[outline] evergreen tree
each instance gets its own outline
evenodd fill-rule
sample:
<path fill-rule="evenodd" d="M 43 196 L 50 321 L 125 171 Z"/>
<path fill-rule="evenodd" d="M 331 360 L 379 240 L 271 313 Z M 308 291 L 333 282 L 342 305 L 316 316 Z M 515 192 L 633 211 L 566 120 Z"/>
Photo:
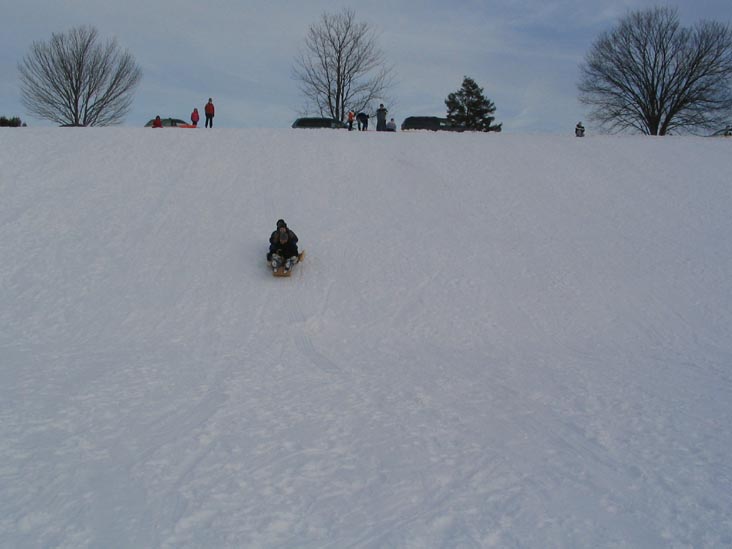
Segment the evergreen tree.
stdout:
<path fill-rule="evenodd" d="M 5 116 L 0 116 L 0 127 L 18 127 L 25 126 L 25 124 L 21 122 L 21 118 L 17 117 L 6 118 Z"/>
<path fill-rule="evenodd" d="M 487 132 L 491 131 L 500 132 L 503 124 L 492 125 L 496 108 L 493 102 L 488 99 L 483 95 L 483 91 L 472 78 L 465 76 L 461 88 L 456 92 L 450 93 L 445 101 L 448 121 L 453 125 L 463 127 L 467 130 Z"/>

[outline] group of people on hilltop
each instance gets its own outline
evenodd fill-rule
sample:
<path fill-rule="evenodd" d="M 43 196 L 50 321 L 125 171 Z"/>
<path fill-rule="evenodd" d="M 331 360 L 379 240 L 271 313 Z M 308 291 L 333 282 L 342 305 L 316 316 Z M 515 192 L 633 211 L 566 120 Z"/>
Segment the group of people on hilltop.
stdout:
<path fill-rule="evenodd" d="M 376 112 L 377 122 L 376 131 L 386 131 L 395 132 L 397 128 L 393 117 L 387 123 L 386 118 L 388 111 L 382 102 Z M 360 131 L 367 131 L 370 117 L 367 113 L 361 111 L 357 114 L 350 110 L 347 116 L 347 126 L 349 131 L 353 131 L 353 122 L 357 121 L 357 129 Z M 213 119 L 215 115 L 215 108 L 211 97 L 208 101 L 204 108 L 205 120 L 205 128 L 213 128 Z M 575 127 L 575 137 L 585 137 L 585 128 L 580 120 Z M 194 108 L 190 117 L 192 126 L 196 127 L 200 119 L 198 109 Z M 158 115 L 154 120 L 152 126 L 154 128 L 163 128 L 161 117 Z M 724 135 L 730 135 L 731 131 L 729 129 Z"/>
<path fill-rule="evenodd" d="M 367 131 L 370 116 L 366 112 L 361 111 L 356 115 L 353 110 L 348 111 L 347 123 L 349 131 L 353 130 L 353 125 L 354 119 L 357 123 L 357 127 L 359 131 Z M 387 111 L 382 102 L 376 112 L 377 122 L 376 131 L 396 131 L 396 124 L 393 118 L 387 123 L 386 120 Z"/>
<path fill-rule="evenodd" d="M 215 115 L 215 108 L 211 97 L 208 101 L 204 108 L 205 120 L 205 128 L 213 128 L 213 119 Z M 191 124 L 192 126 L 197 127 L 200 117 L 199 113 L 197 108 L 194 108 L 190 116 Z M 163 126 L 161 117 L 158 115 L 154 120 L 152 126 L 154 128 L 162 128 Z"/>
<path fill-rule="evenodd" d="M 205 120 L 205 128 L 213 128 L 213 119 L 215 115 L 215 108 L 211 97 L 208 101 L 204 108 Z M 194 108 L 191 114 L 191 122 L 193 126 L 197 126 L 200 119 L 199 113 L 197 108 Z"/>

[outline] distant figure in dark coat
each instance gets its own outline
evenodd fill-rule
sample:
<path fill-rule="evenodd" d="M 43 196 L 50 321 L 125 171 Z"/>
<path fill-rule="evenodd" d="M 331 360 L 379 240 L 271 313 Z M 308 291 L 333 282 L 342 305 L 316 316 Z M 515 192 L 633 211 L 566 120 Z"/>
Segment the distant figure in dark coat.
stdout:
<path fill-rule="evenodd" d="M 575 136 L 578 137 L 584 137 L 585 133 L 585 129 L 583 125 L 580 120 L 576 126 L 575 129 Z"/>
<path fill-rule="evenodd" d="M 376 131 L 387 131 L 386 124 L 386 118 L 388 111 L 382 103 L 376 112 L 377 120 L 377 124 Z"/>
<path fill-rule="evenodd" d="M 211 98 L 209 98 L 208 102 L 205 106 L 204 110 L 205 114 L 205 128 L 213 128 L 213 119 L 215 115 L 215 108 Z"/>
<path fill-rule="evenodd" d="M 358 129 L 360 131 L 367 131 L 369 119 L 369 115 L 363 112 L 359 112 L 356 117 L 357 121 Z"/>

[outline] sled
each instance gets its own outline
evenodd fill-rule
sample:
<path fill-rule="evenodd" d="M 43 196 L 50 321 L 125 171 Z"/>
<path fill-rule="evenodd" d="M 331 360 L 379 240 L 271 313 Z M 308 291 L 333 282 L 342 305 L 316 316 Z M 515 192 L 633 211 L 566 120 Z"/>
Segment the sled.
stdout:
<path fill-rule="evenodd" d="M 290 277 L 294 268 L 287 272 L 285 271 L 284 266 L 280 266 L 275 270 L 273 270 L 273 276 L 278 277 Z M 298 254 L 298 262 L 296 265 L 303 261 L 305 254 L 304 250 Z"/>

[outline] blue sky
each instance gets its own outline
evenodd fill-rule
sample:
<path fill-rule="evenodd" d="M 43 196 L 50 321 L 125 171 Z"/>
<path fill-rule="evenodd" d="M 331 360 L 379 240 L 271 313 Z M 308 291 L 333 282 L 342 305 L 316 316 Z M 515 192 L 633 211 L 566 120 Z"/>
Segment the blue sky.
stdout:
<path fill-rule="evenodd" d="M 292 74 L 292 66 L 310 24 L 317 22 L 323 12 L 336 12 L 347 6 L 378 32 L 378 43 L 395 72 L 396 82 L 388 109 L 398 123 L 409 115 L 445 115 L 444 97 L 459 88 L 464 74 L 473 78 L 496 105 L 496 122 L 502 122 L 504 131 L 515 133 L 571 133 L 576 122 L 586 118 L 586 110 L 577 100 L 578 66 L 599 33 L 612 27 L 627 10 L 643 9 L 661 4 L 653 1 L 510 0 L 501 2 L 472 0 L 437 1 L 361 0 L 357 1 L 223 0 L 128 0 L 115 2 L 84 0 L 0 0 L 4 28 L 0 36 L 0 116 L 19 116 L 31 126 L 52 126 L 27 114 L 20 101 L 17 64 L 26 55 L 33 40 L 47 41 L 52 34 L 83 24 L 95 26 L 103 39 L 115 37 L 121 47 L 129 50 L 143 70 L 143 78 L 124 126 L 141 126 L 156 114 L 187 119 L 194 106 L 201 109 L 210 96 L 217 107 L 216 128 L 289 127 L 305 105 Z M 682 0 L 668 5 L 677 7 L 685 26 L 706 18 L 732 23 L 732 3 L 728 0 Z"/>

